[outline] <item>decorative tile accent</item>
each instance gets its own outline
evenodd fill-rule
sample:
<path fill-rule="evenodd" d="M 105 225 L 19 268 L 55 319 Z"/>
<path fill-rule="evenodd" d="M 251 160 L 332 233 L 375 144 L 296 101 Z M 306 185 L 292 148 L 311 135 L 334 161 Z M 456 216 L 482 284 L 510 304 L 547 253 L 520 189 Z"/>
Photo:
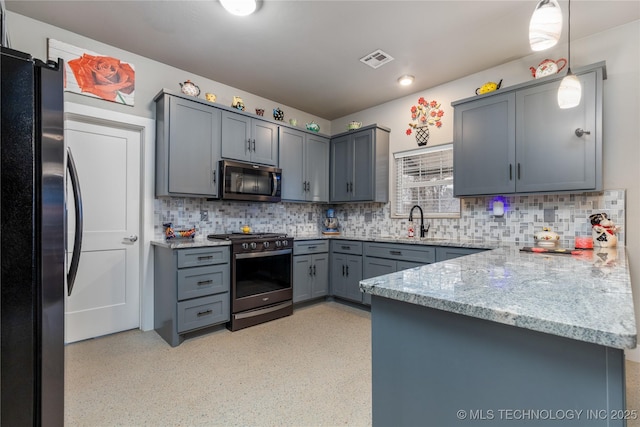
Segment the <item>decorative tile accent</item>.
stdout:
<path fill-rule="evenodd" d="M 359 203 L 330 205 L 301 203 L 260 203 L 217 201 L 195 198 L 164 198 L 155 200 L 154 210 L 155 238 L 162 239 L 163 222 L 173 222 L 176 228 L 196 227 L 200 236 L 213 233 L 238 232 L 243 225 L 249 225 L 254 232 L 284 232 L 294 236 L 315 235 L 321 231 L 323 219 L 328 208 L 334 209 L 344 234 L 357 237 L 404 236 L 408 229 L 408 219 L 390 218 L 391 203 Z M 606 190 L 600 193 L 541 195 L 518 195 L 501 197 L 505 204 L 505 213 L 503 217 L 494 217 L 492 213 L 493 196 L 462 199 L 461 218 L 451 219 L 425 219 L 425 224 L 430 224 L 429 237 L 453 239 L 481 239 L 514 243 L 533 244 L 533 234 L 547 225 L 560 235 L 562 247 L 573 247 L 575 236 L 591 236 L 591 226 L 588 216 L 594 213 L 605 212 L 614 223 L 622 227 L 618 237 L 620 243 L 625 243 L 625 189 L 615 190 Z M 555 220 L 551 222 L 544 222 L 544 209 L 553 209 Z M 200 221 L 202 210 L 208 210 L 208 221 Z"/>

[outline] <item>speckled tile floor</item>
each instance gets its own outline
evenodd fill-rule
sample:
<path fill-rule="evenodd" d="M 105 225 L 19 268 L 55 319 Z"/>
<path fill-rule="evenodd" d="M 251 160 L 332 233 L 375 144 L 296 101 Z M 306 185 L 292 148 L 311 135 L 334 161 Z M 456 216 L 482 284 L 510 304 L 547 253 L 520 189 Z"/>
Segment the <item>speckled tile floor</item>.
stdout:
<path fill-rule="evenodd" d="M 66 351 L 65 426 L 371 426 L 370 313 L 336 302 L 325 302 L 297 309 L 295 315 L 233 333 L 224 329 L 189 339 L 176 348 L 171 348 L 154 332 L 131 331 L 68 345 Z M 640 363 L 626 363 L 628 409 L 640 412 Z M 639 419 L 629 420 L 628 427 L 640 427 L 640 414 Z"/>

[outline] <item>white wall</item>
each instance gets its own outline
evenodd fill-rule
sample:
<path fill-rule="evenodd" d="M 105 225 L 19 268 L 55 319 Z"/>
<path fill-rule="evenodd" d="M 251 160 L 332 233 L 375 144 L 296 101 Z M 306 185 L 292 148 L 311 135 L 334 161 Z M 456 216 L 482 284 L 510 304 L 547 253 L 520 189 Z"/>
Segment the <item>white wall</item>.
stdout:
<path fill-rule="evenodd" d="M 637 323 L 640 331 L 640 124 L 640 20 L 627 24 L 587 38 L 572 41 L 572 64 L 575 68 L 606 60 L 607 79 L 604 83 L 603 98 L 603 184 L 605 189 L 623 188 L 627 190 L 627 239 L 626 243 L 631 272 Z M 431 127 L 428 146 L 451 142 L 453 138 L 453 110 L 450 104 L 454 101 L 474 96 L 475 89 L 486 82 L 503 80 L 503 87 L 509 86 L 528 81 L 532 78 L 529 68 L 548 58 L 555 60 L 566 56 L 567 48 L 566 44 L 544 52 L 540 52 L 427 90 L 411 94 L 387 103 L 333 120 L 331 126 L 334 132 L 344 129 L 350 120 L 360 121 L 366 124 L 377 123 L 391 128 L 390 143 L 390 153 L 417 148 L 414 136 L 407 136 L 405 132 L 410 121 L 410 109 L 420 97 L 441 102 L 445 111 L 442 128 Z M 640 347 L 627 352 L 627 358 L 640 362 Z"/>
<path fill-rule="evenodd" d="M 178 92 L 180 91 L 179 83 L 190 80 L 199 86 L 201 90 L 200 98 L 204 99 L 204 94 L 209 91 L 217 95 L 217 103 L 230 107 L 234 96 L 243 97 L 247 112 L 254 112 L 256 107 L 265 109 L 265 118 L 272 119 L 271 110 L 279 106 L 285 113 L 285 119 L 297 118 L 299 127 L 312 120 L 320 125 L 321 133 L 331 134 L 330 122 L 280 103 L 276 100 L 270 100 L 170 66 L 96 41 L 62 29 L 7 11 L 7 26 L 11 43 L 11 48 L 29 53 L 39 59 L 47 60 L 47 39 L 50 38 L 105 55 L 109 55 L 134 65 L 136 74 L 135 106 L 131 107 L 77 94 L 65 92 L 65 101 L 72 102 L 148 118 L 155 118 L 155 109 L 153 99 L 163 88 Z"/>

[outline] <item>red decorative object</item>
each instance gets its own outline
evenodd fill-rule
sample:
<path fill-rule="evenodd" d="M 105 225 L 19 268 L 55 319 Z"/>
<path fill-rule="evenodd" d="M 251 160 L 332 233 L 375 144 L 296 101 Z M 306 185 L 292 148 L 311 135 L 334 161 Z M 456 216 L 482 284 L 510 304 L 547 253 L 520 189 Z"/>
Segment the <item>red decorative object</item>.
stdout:
<path fill-rule="evenodd" d="M 409 127 L 406 131 L 406 135 L 412 135 L 413 131 L 411 130 L 417 130 L 416 137 L 418 145 L 426 145 L 429 134 L 427 126 L 435 126 L 439 129 L 442 125 L 442 121 L 441 119 L 444 115 L 444 111 L 440 108 L 441 104 L 434 100 L 427 102 L 424 97 L 419 97 L 417 105 L 412 106 L 410 110 L 411 114 L 412 123 L 409 123 Z"/>

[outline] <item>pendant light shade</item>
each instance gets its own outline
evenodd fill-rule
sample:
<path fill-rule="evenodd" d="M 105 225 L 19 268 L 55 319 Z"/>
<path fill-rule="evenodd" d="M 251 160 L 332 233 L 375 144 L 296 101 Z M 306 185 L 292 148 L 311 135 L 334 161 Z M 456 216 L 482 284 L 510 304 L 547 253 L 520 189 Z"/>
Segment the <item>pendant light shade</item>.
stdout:
<path fill-rule="evenodd" d="M 572 73 L 570 69 L 569 69 L 567 74 L 561 82 L 557 96 L 558 104 L 561 109 L 573 108 L 579 105 L 581 98 L 581 84 L 576 75 Z"/>
<path fill-rule="evenodd" d="M 230 13 L 234 15 L 241 16 L 246 16 L 252 14 L 257 8 L 257 4 L 256 0 L 219 0 L 223 7 Z"/>
<path fill-rule="evenodd" d="M 535 9 L 531 18 L 529 29 L 529 39 L 532 50 L 539 51 L 547 49 L 557 44 L 562 31 L 562 12 L 557 0 L 540 0 Z"/>
<path fill-rule="evenodd" d="M 574 108 L 580 104 L 581 96 L 581 84 L 576 75 L 572 73 L 571 68 L 571 7 L 571 0 L 568 0 L 568 67 L 567 74 L 563 79 L 558 90 L 557 98 L 559 107 L 562 109 Z"/>

